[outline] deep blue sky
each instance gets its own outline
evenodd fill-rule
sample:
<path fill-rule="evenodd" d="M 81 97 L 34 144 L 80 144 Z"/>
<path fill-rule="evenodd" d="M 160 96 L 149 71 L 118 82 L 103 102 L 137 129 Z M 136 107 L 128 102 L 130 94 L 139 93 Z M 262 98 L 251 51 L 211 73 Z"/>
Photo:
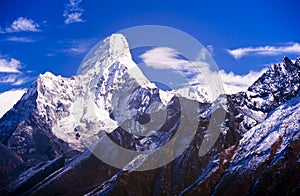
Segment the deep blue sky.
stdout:
<path fill-rule="evenodd" d="M 163 25 L 173 27 L 192 35 L 205 46 L 212 45 L 214 58 L 220 68 L 228 72 L 232 71 L 236 74 L 246 74 L 251 70 L 258 71 L 267 64 L 278 62 L 286 55 L 293 59 L 300 56 L 299 52 L 290 52 L 278 51 L 274 54 L 263 55 L 255 53 L 236 58 L 228 53 L 227 49 L 233 50 L 238 48 L 267 46 L 282 47 L 290 46 L 296 43 L 300 43 L 300 18 L 299 7 L 300 3 L 296 0 L 274 1 L 216 1 L 212 0 L 206 1 L 146 1 L 111 1 L 83 0 L 77 7 L 83 21 L 66 24 L 63 14 L 70 0 L 64 1 L 60 0 L 38 1 L 28 0 L 24 1 L 10 0 L 2 0 L 0 4 L 0 27 L 2 31 L 0 35 L 0 58 L 9 61 L 12 57 L 21 63 L 20 72 L 17 77 L 24 78 L 29 82 L 19 85 L 13 85 L 9 82 L 0 84 L 0 92 L 15 88 L 21 88 L 28 87 L 34 78 L 40 73 L 48 71 L 65 76 L 74 75 L 83 57 L 94 44 L 113 33 L 126 28 L 138 25 Z M 29 19 L 38 25 L 38 32 L 9 32 L 9 26 L 20 17 Z M 2 72 L 0 77 L 4 78 L 11 74 Z M 81 50 L 76 52 L 69 49 L 76 48 Z M 69 9 L 68 14 L 75 12 Z"/>

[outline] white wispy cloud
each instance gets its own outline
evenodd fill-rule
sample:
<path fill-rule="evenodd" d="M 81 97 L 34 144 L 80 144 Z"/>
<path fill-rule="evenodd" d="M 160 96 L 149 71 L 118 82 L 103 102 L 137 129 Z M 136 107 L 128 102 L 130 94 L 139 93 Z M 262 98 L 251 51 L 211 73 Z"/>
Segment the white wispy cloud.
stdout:
<path fill-rule="evenodd" d="M 13 58 L 9 59 L 4 58 L 0 58 L 0 74 L 1 72 L 4 73 L 20 73 L 19 69 L 21 68 L 21 64 L 18 60 Z"/>
<path fill-rule="evenodd" d="M 32 80 L 31 79 L 27 77 L 23 77 L 25 76 L 22 74 L 11 74 L 7 75 L 1 76 L 0 80 L 0 84 L 6 84 L 14 86 L 19 86 L 28 82 Z"/>
<path fill-rule="evenodd" d="M 49 53 L 45 55 L 48 57 L 50 57 L 55 56 L 55 53 Z"/>
<path fill-rule="evenodd" d="M 203 50 L 199 51 L 199 56 L 197 62 L 195 61 L 190 61 L 184 58 L 182 58 L 182 55 L 177 51 L 171 48 L 165 47 L 157 47 L 143 53 L 140 57 L 146 65 L 155 69 L 169 69 L 173 72 L 175 72 L 187 78 L 189 78 L 189 83 L 195 84 L 196 83 L 203 83 L 203 76 L 201 81 L 198 80 L 198 76 L 196 74 L 200 73 L 198 72 L 204 73 L 208 73 L 209 71 L 209 65 L 206 61 L 206 51 L 203 47 Z M 186 84 L 182 84 L 180 85 L 184 85 Z"/>
<path fill-rule="evenodd" d="M 78 22 L 84 22 L 84 21 L 81 17 L 82 13 L 78 12 L 74 13 L 68 14 L 66 19 L 65 20 L 65 24 L 68 24 Z"/>
<path fill-rule="evenodd" d="M 231 56 L 232 55 L 235 59 L 238 59 L 244 56 L 249 55 L 281 55 L 292 54 L 296 54 L 300 55 L 300 44 L 298 43 L 289 43 L 283 46 L 272 46 L 266 45 L 268 46 L 251 47 L 239 48 L 231 50 L 229 49 L 227 50 Z"/>
<path fill-rule="evenodd" d="M 265 68 L 259 71 L 253 71 L 251 70 L 246 74 L 241 75 L 230 72 L 229 73 L 222 69 L 217 72 L 213 72 L 209 71 L 198 73 L 191 81 L 192 84 L 197 84 L 205 88 L 205 90 L 208 86 L 206 85 L 210 85 L 207 80 L 209 80 L 215 78 L 220 78 L 225 93 L 228 94 L 234 94 L 242 91 L 246 91 L 250 85 L 252 85 L 267 69 Z"/>
<path fill-rule="evenodd" d="M 82 20 L 82 15 L 84 11 L 83 9 L 79 7 L 79 4 L 83 1 L 81 0 L 69 0 L 69 1 L 66 6 L 64 12 L 63 17 L 65 18 L 64 22 L 65 24 L 69 24 L 79 22 L 84 22 L 83 18 Z"/>
<path fill-rule="evenodd" d="M 20 100 L 23 95 L 26 91 L 26 89 L 18 89 L 16 90 L 12 90 L 4 92 L 0 94 L 0 118 L 16 104 L 18 100 Z"/>
<path fill-rule="evenodd" d="M 97 43 L 97 39 L 78 39 L 80 40 L 75 40 L 61 41 L 60 44 L 62 44 L 64 48 L 60 50 L 58 50 L 58 52 L 62 52 L 73 55 L 80 55 L 85 53 L 92 48 L 93 45 Z"/>
<path fill-rule="evenodd" d="M 246 91 L 248 87 L 260 77 L 266 69 L 256 72 L 251 70 L 248 74 L 242 75 L 234 74 L 233 72 L 227 73 L 223 70 L 220 70 L 217 72 L 210 71 L 207 62 L 191 62 L 187 60 L 179 58 L 178 52 L 170 48 L 162 47 L 158 47 L 147 51 L 140 56 L 146 65 L 155 69 L 165 69 L 176 70 L 182 73 L 182 75 L 189 76 L 193 76 L 188 79 L 191 84 L 206 85 L 205 79 L 210 79 L 209 75 L 213 76 L 213 74 L 218 74 L 222 81 L 224 85 L 224 89 L 225 93 L 230 94 L 236 93 L 242 91 Z M 199 59 L 205 59 L 204 57 Z"/>
<path fill-rule="evenodd" d="M 13 36 L 11 37 L 6 38 L 8 39 L 4 39 L 7 41 L 17 42 L 28 43 L 34 42 L 38 41 L 27 37 L 19 37 Z"/>
<path fill-rule="evenodd" d="M 5 57 L 1 56 L 0 57 L 0 84 L 4 84 L 8 85 L 17 86 L 21 85 L 33 80 L 33 79 L 30 75 L 29 77 L 30 71 L 24 72 L 20 70 L 24 68 L 24 67 L 20 61 L 14 58 L 10 58 L 6 56 Z"/>
<path fill-rule="evenodd" d="M 178 69 L 176 70 L 184 69 L 186 64 L 190 63 L 190 62 L 184 59 L 179 59 L 179 53 L 175 50 L 171 48 L 165 47 L 157 47 L 147 51 L 141 55 L 140 56 L 147 66 L 157 69 Z"/>
<path fill-rule="evenodd" d="M 2 33 L 6 33 L 23 32 L 37 32 L 42 31 L 39 29 L 40 25 L 32 20 L 32 19 L 21 17 L 20 17 L 13 21 L 12 24 L 8 27 L 7 27 L 0 31 Z"/>

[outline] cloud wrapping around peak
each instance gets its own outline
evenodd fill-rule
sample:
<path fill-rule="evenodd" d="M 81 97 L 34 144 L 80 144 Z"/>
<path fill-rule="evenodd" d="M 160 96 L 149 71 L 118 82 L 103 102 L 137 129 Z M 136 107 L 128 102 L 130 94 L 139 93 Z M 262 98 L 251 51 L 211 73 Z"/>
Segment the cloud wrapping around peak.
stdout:
<path fill-rule="evenodd" d="M 143 53 L 140 57 L 147 66 L 156 69 L 165 69 L 165 70 L 169 69 L 173 72 L 175 72 L 187 78 L 188 78 L 189 82 L 194 84 L 199 83 L 203 83 L 203 79 L 199 82 L 198 77 L 199 73 L 210 73 L 210 68 L 209 64 L 205 60 L 207 51 L 204 49 L 199 52 L 199 60 L 195 61 L 191 61 L 183 58 L 183 57 L 179 52 L 174 49 L 166 47 L 157 47 Z"/>
<path fill-rule="evenodd" d="M 247 90 L 249 86 L 253 84 L 267 69 L 268 68 L 265 68 L 259 71 L 251 71 L 244 75 L 241 75 L 235 74 L 232 72 L 226 73 L 224 70 L 220 70 L 219 73 L 220 77 L 221 77 L 224 84 L 224 89 L 227 95 L 228 94 L 232 94 Z"/>
<path fill-rule="evenodd" d="M 193 76 L 188 79 L 191 84 L 203 86 L 205 89 L 207 86 L 209 84 L 204 80 L 213 78 L 214 74 L 218 74 L 223 83 L 225 94 L 232 94 L 243 91 L 246 91 L 248 87 L 256 81 L 266 70 L 265 68 L 258 72 L 254 71 L 250 71 L 248 74 L 242 75 L 234 74 L 233 72 L 227 73 L 223 70 L 220 70 L 216 72 L 209 69 L 209 64 L 205 62 L 191 62 L 187 60 L 178 58 L 180 54 L 175 50 L 170 48 L 164 47 L 158 47 L 147 51 L 140 56 L 146 65 L 155 69 L 165 69 L 176 70 L 183 73 L 182 75 L 189 76 Z"/>
<path fill-rule="evenodd" d="M 296 54 L 300 55 L 300 44 L 298 43 L 292 43 L 281 46 L 268 46 L 253 47 L 239 48 L 231 50 L 227 50 L 230 55 L 231 55 L 236 59 L 238 59 L 244 56 L 251 55 L 261 55 L 268 56 L 277 55 Z"/>
<path fill-rule="evenodd" d="M 32 20 L 33 19 L 28 19 L 23 17 L 19 17 L 14 21 L 12 23 L 9 27 L 5 28 L 3 32 L 2 30 L 1 33 L 7 33 L 24 32 L 37 32 L 42 31 L 39 29 L 40 25 Z"/>
<path fill-rule="evenodd" d="M 76 23 L 84 22 L 83 18 L 82 20 L 82 15 L 84 11 L 83 9 L 79 7 L 79 4 L 83 1 L 81 0 L 70 0 L 66 6 L 65 10 L 63 15 L 65 19 L 64 22 L 66 24 Z"/>

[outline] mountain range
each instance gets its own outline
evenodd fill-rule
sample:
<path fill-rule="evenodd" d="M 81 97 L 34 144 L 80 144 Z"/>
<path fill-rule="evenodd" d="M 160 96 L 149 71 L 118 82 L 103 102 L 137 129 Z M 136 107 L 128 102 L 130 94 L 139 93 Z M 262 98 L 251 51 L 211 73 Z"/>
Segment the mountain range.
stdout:
<path fill-rule="evenodd" d="M 201 86 L 169 91 L 162 90 L 148 80 L 132 59 L 127 41 L 123 35 L 113 34 L 100 43 L 81 65 L 77 75 L 70 78 L 56 76 L 49 72 L 41 74 L 19 101 L 0 120 L 0 194 L 5 195 L 21 194 L 26 195 L 161 195 L 290 195 L 299 193 L 300 187 L 300 142 L 299 138 L 300 132 L 300 58 L 294 61 L 285 56 L 279 64 L 274 64 L 245 91 L 230 95 L 221 95 L 215 100 L 210 100 L 205 90 Z M 162 161 L 171 159 L 164 164 L 156 163 L 154 157 Z M 119 148 L 129 149 L 132 153 L 124 154 Z M 169 144 L 174 148 L 161 149 Z"/>

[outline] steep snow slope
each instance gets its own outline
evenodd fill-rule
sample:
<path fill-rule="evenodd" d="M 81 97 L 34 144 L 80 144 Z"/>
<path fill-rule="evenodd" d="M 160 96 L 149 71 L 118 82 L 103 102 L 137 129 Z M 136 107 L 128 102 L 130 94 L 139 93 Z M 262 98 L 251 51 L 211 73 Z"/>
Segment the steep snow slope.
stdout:
<path fill-rule="evenodd" d="M 12 108 L 17 101 L 19 101 L 22 96 L 26 91 L 26 89 L 20 89 L 16 90 L 12 90 L 4 92 L 0 94 L 0 118 L 8 111 Z"/>
<path fill-rule="evenodd" d="M 242 138 L 237 145 L 228 149 L 211 160 L 206 169 L 202 171 L 197 179 L 181 193 L 183 195 L 189 193 L 195 194 L 200 192 L 203 188 L 209 186 L 209 190 L 210 194 L 243 194 L 251 192 L 253 194 L 276 194 L 276 190 L 286 194 L 287 190 L 292 191 L 297 185 L 299 178 L 296 174 L 292 174 L 290 170 L 297 170 L 299 167 L 299 158 L 300 152 L 298 147 L 299 143 L 300 129 L 299 125 L 300 113 L 300 95 L 298 92 L 298 96 L 282 105 L 277 108 L 269 114 L 265 121 L 249 130 Z M 284 178 L 291 178 L 290 186 L 284 184 Z M 268 175 L 272 175 L 272 183 L 267 181 Z"/>

